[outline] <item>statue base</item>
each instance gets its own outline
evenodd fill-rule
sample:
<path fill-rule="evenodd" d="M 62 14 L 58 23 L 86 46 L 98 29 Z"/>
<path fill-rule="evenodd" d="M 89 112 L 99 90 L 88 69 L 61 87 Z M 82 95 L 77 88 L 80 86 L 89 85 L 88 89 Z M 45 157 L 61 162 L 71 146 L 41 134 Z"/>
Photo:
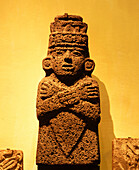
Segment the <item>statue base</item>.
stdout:
<path fill-rule="evenodd" d="M 39 165 L 38 166 L 38 170 L 65 170 L 66 168 L 66 170 L 70 169 L 75 170 L 82 170 L 80 169 L 85 170 L 100 170 L 100 166 L 98 165 L 89 164 L 85 165 L 86 164 L 82 165 L 47 165 L 41 164 Z"/>

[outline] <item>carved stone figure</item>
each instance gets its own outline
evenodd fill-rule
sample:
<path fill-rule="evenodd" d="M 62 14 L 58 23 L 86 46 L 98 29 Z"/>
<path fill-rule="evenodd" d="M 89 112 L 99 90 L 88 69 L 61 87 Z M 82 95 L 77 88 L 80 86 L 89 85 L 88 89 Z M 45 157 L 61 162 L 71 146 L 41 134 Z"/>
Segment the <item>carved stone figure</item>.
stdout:
<path fill-rule="evenodd" d="M 8 149 L 6 150 L 0 150 L 0 170 L 23 170 L 23 152 L 19 150 L 12 150 Z"/>
<path fill-rule="evenodd" d="M 94 61 L 89 58 L 88 46 L 87 25 L 80 16 L 64 14 L 64 15 L 56 17 L 54 22 L 50 26 L 51 32 L 49 39 L 48 55 L 43 61 L 43 68 L 47 75 L 41 80 L 38 87 L 37 102 L 37 115 L 39 122 L 39 129 L 37 153 L 36 161 L 38 165 L 46 164 L 47 165 L 80 164 L 89 164 L 98 165 L 100 160 L 98 138 L 98 125 L 100 121 L 100 104 L 98 83 L 90 76 L 95 66 Z"/>
<path fill-rule="evenodd" d="M 117 138 L 119 139 L 114 139 L 113 142 L 113 170 L 139 170 L 139 139 L 127 138 Z"/>

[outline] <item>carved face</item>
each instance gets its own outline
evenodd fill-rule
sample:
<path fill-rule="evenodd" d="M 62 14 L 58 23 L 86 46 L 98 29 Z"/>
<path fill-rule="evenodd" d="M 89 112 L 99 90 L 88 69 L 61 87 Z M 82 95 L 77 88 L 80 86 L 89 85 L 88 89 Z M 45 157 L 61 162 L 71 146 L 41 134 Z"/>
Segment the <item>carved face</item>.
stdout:
<path fill-rule="evenodd" d="M 78 74 L 81 70 L 83 63 L 85 59 L 85 54 L 83 53 L 85 53 L 83 49 L 78 50 L 74 48 L 75 49 L 70 48 L 62 49 L 57 48 L 59 49 L 54 49 L 56 50 L 52 52 L 53 62 L 53 66 L 52 66 L 54 71 L 56 75 L 69 75 L 73 76 Z"/>

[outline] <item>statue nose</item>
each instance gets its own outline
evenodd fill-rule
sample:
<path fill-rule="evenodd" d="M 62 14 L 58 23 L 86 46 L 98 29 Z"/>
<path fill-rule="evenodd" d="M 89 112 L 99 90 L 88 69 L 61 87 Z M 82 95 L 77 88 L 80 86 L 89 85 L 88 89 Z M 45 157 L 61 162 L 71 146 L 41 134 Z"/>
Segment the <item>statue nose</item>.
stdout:
<path fill-rule="evenodd" d="M 71 54 L 69 50 L 67 50 L 65 54 L 65 56 L 64 61 L 70 64 L 72 63 L 72 59 Z"/>
<path fill-rule="evenodd" d="M 72 59 L 70 58 L 65 58 L 64 61 L 70 64 L 72 63 Z"/>

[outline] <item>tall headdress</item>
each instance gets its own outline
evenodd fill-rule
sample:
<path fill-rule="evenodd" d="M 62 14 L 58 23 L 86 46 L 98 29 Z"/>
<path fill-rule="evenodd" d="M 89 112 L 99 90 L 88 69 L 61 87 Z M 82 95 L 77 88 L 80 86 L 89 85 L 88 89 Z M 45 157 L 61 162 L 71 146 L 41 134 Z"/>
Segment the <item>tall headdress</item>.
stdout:
<path fill-rule="evenodd" d="M 79 16 L 73 15 L 69 15 L 66 13 L 63 15 L 62 15 L 55 17 L 55 20 L 52 24 L 51 22 L 50 29 L 51 33 L 49 37 L 49 41 L 48 54 L 56 47 L 60 47 L 62 48 L 67 47 L 80 48 L 84 48 L 86 52 L 86 57 L 89 57 L 88 50 L 88 37 L 86 33 L 87 31 L 87 24 L 83 22 L 83 18 Z"/>

